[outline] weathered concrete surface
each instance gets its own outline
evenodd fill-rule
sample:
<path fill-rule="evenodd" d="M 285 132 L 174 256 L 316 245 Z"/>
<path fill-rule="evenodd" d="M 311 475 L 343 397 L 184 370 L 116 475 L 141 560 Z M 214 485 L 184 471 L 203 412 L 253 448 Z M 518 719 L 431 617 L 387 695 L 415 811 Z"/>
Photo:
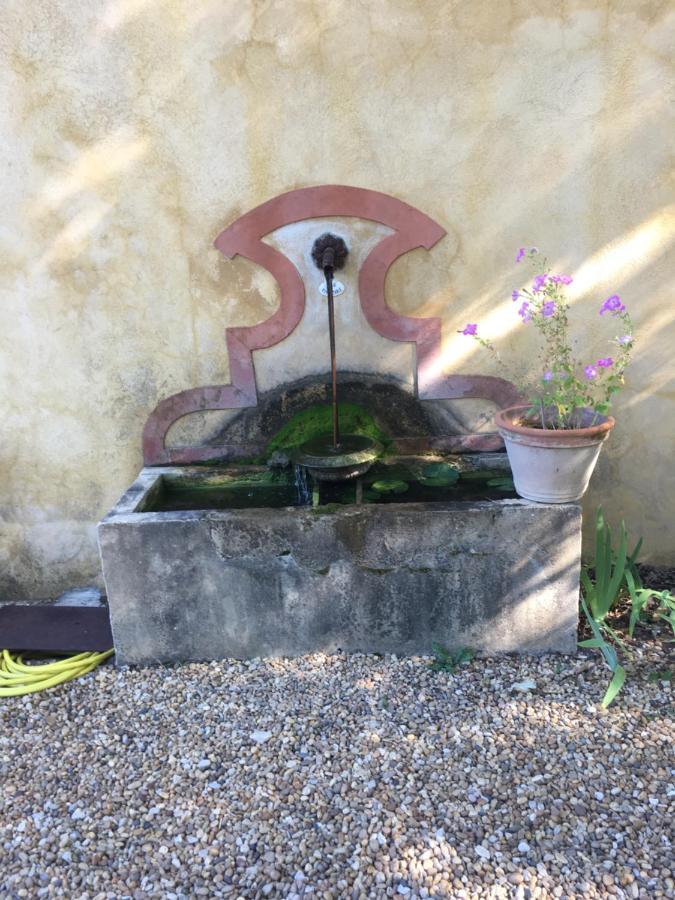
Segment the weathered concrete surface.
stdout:
<path fill-rule="evenodd" d="M 522 501 L 440 504 L 400 504 L 345 507 L 333 512 L 292 509 L 133 513 L 157 478 L 157 471 L 145 470 L 130 492 L 99 526 L 99 540 L 118 663 L 149 663 L 218 658 L 293 655 L 322 650 L 428 653 L 434 640 L 450 648 L 471 647 L 483 653 L 575 651 L 580 557 L 580 507 L 573 505 L 546 506 Z"/>

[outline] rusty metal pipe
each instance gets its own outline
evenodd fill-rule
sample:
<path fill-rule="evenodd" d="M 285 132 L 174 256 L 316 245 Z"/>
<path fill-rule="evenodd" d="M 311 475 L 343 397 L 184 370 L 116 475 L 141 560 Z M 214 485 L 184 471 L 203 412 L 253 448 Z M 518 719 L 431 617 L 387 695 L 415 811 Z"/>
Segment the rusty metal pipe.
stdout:
<path fill-rule="evenodd" d="M 326 282 L 328 305 L 329 332 L 331 368 L 332 390 L 332 418 L 333 440 L 333 449 L 337 451 L 340 445 L 338 400 L 337 385 L 336 346 L 335 335 L 335 323 L 333 289 L 333 268 L 329 265 L 325 265 L 324 272 Z"/>
<path fill-rule="evenodd" d="M 349 251 L 343 239 L 333 234 L 325 233 L 314 242 L 312 249 L 312 257 L 318 268 L 322 269 L 325 277 L 328 306 L 331 369 L 332 391 L 332 404 L 333 450 L 337 451 L 340 446 L 339 411 L 338 406 L 336 349 L 333 286 L 333 270 L 342 268 Z"/>

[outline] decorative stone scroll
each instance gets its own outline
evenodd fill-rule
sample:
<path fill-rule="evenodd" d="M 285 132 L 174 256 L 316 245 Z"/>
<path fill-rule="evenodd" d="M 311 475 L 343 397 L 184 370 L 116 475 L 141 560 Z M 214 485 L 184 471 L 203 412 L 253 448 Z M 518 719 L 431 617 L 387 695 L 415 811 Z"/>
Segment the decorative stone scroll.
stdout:
<path fill-rule="evenodd" d="M 264 241 L 263 237 L 283 226 L 311 218 L 350 217 L 375 221 L 394 230 L 374 247 L 362 265 L 358 277 L 360 303 L 368 323 L 379 334 L 394 341 L 416 343 L 416 387 L 420 400 L 473 398 L 488 399 L 501 408 L 519 399 L 515 387 L 507 380 L 490 376 L 441 374 L 441 319 L 436 317 L 420 318 L 396 314 L 386 305 L 384 293 L 385 278 L 390 265 L 403 254 L 420 247 L 431 249 L 445 234 L 444 229 L 425 214 L 398 199 L 376 191 L 340 185 L 326 185 L 295 190 L 276 197 L 245 214 L 218 235 L 214 244 L 228 260 L 239 255 L 259 264 L 272 274 L 280 288 L 280 306 L 270 318 L 254 326 L 226 328 L 225 337 L 229 355 L 231 384 L 191 388 L 162 400 L 151 414 L 143 431 L 144 465 L 188 464 L 218 457 L 218 446 L 167 448 L 164 441 L 171 426 L 182 417 L 195 412 L 243 408 L 257 405 L 257 392 L 252 352 L 273 346 L 289 336 L 301 320 L 305 305 L 305 286 L 295 266 L 287 257 Z M 461 449 L 490 450 L 502 444 L 493 434 L 462 435 Z"/>

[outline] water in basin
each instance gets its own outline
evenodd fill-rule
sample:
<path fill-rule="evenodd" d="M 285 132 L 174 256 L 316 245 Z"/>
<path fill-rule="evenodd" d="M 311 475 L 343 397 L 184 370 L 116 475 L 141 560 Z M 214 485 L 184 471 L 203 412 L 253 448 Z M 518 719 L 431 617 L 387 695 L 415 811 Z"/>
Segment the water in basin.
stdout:
<path fill-rule="evenodd" d="M 516 497 L 509 473 L 501 469 L 475 469 L 461 470 L 444 461 L 415 460 L 377 463 L 357 481 L 315 483 L 308 499 L 302 500 L 293 470 L 275 471 L 243 472 L 239 475 L 231 467 L 226 472 L 179 476 L 162 478 L 159 489 L 141 511 L 152 512 L 179 510 L 214 510 L 256 508 L 283 508 L 310 505 L 320 508 L 335 504 L 339 505 L 501 500 Z"/>

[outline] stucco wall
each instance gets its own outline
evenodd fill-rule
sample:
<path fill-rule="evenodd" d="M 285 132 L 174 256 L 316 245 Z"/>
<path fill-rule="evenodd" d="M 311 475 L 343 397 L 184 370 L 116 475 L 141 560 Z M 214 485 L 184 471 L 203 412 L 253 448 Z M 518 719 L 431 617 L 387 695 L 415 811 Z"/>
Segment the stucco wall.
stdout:
<path fill-rule="evenodd" d="M 467 321 L 479 321 L 513 359 L 535 352 L 529 333 L 518 321 L 508 295 L 521 277 L 513 252 L 522 243 L 544 247 L 561 270 L 572 272 L 578 330 L 592 360 L 607 349 L 597 303 L 618 290 L 634 315 L 639 342 L 626 389 L 616 404 L 617 428 L 603 454 L 586 507 L 602 502 L 614 521 L 624 515 L 632 533 L 645 535 L 645 555 L 655 562 L 673 562 L 675 392 L 673 386 L 673 196 L 670 178 L 672 64 L 675 12 L 661 0 L 383 0 L 378 3 L 220 0 L 5 0 L 1 15 L 0 134 L 3 149 L 0 253 L 2 402 L 0 579 L 4 598 L 42 596 L 99 578 L 93 526 L 140 469 L 142 423 L 160 398 L 187 387 L 229 380 L 222 328 L 261 321 L 275 308 L 277 290 L 269 275 L 241 259 L 226 263 L 211 246 L 214 235 L 243 212 L 283 191 L 310 184 L 345 183 L 388 192 L 418 207 L 449 231 L 432 252 L 416 251 L 394 265 L 387 281 L 387 302 L 400 312 L 443 315 L 447 368 L 458 371 L 490 371 L 489 362 L 454 332 Z"/>

